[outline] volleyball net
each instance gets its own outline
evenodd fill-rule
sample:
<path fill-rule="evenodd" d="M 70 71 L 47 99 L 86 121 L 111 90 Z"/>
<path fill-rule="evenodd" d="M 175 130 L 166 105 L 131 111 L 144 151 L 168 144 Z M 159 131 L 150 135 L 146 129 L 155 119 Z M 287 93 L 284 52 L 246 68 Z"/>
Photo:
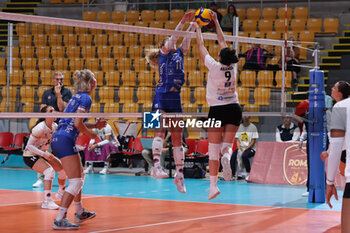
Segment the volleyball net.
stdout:
<path fill-rule="evenodd" d="M 179 36 L 178 46 L 185 36 L 193 38 L 188 52 L 184 59 L 185 75 L 185 83 L 182 88 L 181 94 L 184 113 L 191 117 L 206 117 L 209 109 L 206 99 L 206 86 L 208 71 L 200 57 L 195 38 L 195 33 L 187 32 L 188 22 L 183 31 L 175 31 L 178 21 L 157 21 L 116 24 L 57 18 L 6 13 L 0 12 L 0 19 L 13 22 L 9 27 L 9 45 L 0 60 L 2 77 L 7 75 L 8 79 L 1 78 L 1 89 L 0 118 L 11 118 L 9 113 L 17 113 L 19 117 L 33 117 L 38 116 L 43 93 L 53 87 L 52 74 L 57 71 L 64 73 L 64 86 L 73 92 L 74 79 L 73 74 L 75 70 L 88 69 L 94 72 L 98 86 L 92 96 L 93 103 L 89 117 L 122 118 L 142 118 L 142 113 L 151 110 L 156 86 L 159 78 L 158 73 L 147 64 L 145 57 L 148 49 L 157 48 L 160 41 L 172 35 Z M 292 87 L 292 71 L 285 71 L 285 48 L 293 46 L 293 42 L 280 40 L 284 37 L 281 33 L 240 32 L 239 36 L 232 36 L 232 33 L 225 33 L 225 39 L 230 47 L 236 48 L 240 58 L 237 68 L 237 91 L 240 103 L 247 114 L 255 117 L 262 116 L 280 116 L 289 112 L 286 106 L 287 93 Z M 211 56 L 216 58 L 220 50 L 215 33 L 203 33 L 205 45 Z M 249 59 L 253 55 L 248 51 L 257 46 L 263 50 L 263 56 L 255 59 Z M 82 117 L 87 115 L 72 114 L 68 117 Z"/>

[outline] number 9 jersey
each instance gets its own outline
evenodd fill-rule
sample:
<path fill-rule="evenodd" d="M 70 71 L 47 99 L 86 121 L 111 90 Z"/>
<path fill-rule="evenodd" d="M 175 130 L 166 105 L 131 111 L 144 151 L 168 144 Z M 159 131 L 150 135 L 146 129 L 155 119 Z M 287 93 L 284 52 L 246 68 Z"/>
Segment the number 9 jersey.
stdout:
<path fill-rule="evenodd" d="M 206 94 L 206 98 L 209 106 L 215 106 L 239 103 L 237 94 L 236 89 L 236 81 L 235 64 L 232 64 L 229 66 L 224 65 L 219 62 L 215 61 L 208 53 L 205 58 L 205 66 L 209 69 L 207 87 Z"/>

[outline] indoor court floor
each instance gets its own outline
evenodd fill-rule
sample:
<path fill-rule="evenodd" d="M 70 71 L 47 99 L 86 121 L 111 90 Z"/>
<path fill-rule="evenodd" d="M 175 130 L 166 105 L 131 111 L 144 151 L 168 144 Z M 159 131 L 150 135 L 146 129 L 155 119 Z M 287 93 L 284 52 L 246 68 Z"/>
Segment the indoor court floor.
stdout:
<path fill-rule="evenodd" d="M 340 232 L 340 218 L 341 200 L 337 201 L 333 200 L 333 210 L 325 204 L 308 203 L 307 198 L 300 195 L 307 190 L 302 186 L 267 185 L 250 183 L 242 181 L 218 181 L 221 194 L 211 201 L 207 200 L 209 185 L 209 179 L 185 179 L 187 194 L 182 194 L 177 191 L 172 178 L 160 180 L 146 176 L 114 175 L 87 174 L 83 192 L 83 205 L 90 210 L 97 213 L 97 217 L 81 224 L 79 232 L 167 232 L 178 233 L 189 232 L 193 233 L 200 232 L 240 232 L 244 233 L 263 232 L 269 233 L 294 232 L 301 233 Z M 52 230 L 52 223 L 57 214 L 57 210 L 45 210 L 40 208 L 43 197 L 43 188 L 32 189 L 32 185 L 36 180 L 36 173 L 31 170 L 0 168 L 0 232 L 36 232 L 61 232 Z M 68 218 L 73 221 L 75 209 L 73 204 L 69 210 Z M 57 177 L 54 183 L 53 193 L 57 191 Z M 338 195 L 342 197 L 342 192 L 338 189 Z"/>

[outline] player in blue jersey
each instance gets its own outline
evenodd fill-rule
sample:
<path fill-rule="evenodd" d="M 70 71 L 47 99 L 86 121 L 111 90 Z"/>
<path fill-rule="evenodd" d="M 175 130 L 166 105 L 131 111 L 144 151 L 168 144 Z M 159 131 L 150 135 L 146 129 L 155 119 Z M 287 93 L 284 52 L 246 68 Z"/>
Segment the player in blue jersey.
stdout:
<path fill-rule="evenodd" d="M 80 118 L 62 118 L 59 123 L 56 132 L 52 135 L 51 146 L 53 154 L 61 160 L 63 168 L 69 180 L 69 184 L 63 195 L 57 218 L 54 221 L 53 228 L 62 230 L 79 229 L 78 225 L 72 223 L 66 218 L 67 210 L 74 199 L 76 209 L 75 222 L 79 223 L 96 216 L 96 214 L 83 208 L 81 201 L 81 190 L 84 182 L 83 169 L 79 154 L 76 148 L 75 143 L 79 133 L 88 134 L 93 140 L 98 135 L 89 129 L 96 128 L 101 128 L 105 127 L 106 123 L 105 121 L 98 121 L 94 124 L 85 123 L 86 119 Z M 74 89 L 75 95 L 70 100 L 64 111 L 66 113 L 88 113 L 90 109 L 92 101 L 90 96 L 96 87 L 96 80 L 93 73 L 89 70 L 82 70 L 74 72 L 75 80 Z"/>
<path fill-rule="evenodd" d="M 191 38 L 184 38 L 182 43 L 177 49 L 176 46 L 178 36 L 173 35 L 161 42 L 159 49 L 150 50 L 146 58 L 150 65 L 154 68 L 158 69 L 159 73 L 159 79 L 152 108 L 153 111 L 159 110 L 160 112 L 171 113 L 182 113 L 181 94 L 181 88 L 185 81 L 184 60 L 184 56 L 189 49 Z M 182 146 L 182 129 L 178 127 L 170 127 L 172 138 L 174 159 L 175 161 L 177 173 L 174 182 L 177 186 L 178 191 L 182 193 L 186 192 L 184 181 L 183 169 L 184 161 L 184 152 Z M 154 163 L 154 167 L 152 173 L 155 178 L 164 178 L 168 176 L 162 169 L 160 163 L 160 155 L 162 151 L 165 133 L 165 129 L 161 128 L 156 131 L 152 146 L 152 150 Z M 185 14 L 177 26 L 175 30 L 178 31 L 182 30 L 186 22 L 190 21 L 194 15 L 192 11 Z M 177 118 L 172 118 L 171 121 L 174 122 L 181 120 Z M 193 31 L 190 25 L 187 31 Z"/>

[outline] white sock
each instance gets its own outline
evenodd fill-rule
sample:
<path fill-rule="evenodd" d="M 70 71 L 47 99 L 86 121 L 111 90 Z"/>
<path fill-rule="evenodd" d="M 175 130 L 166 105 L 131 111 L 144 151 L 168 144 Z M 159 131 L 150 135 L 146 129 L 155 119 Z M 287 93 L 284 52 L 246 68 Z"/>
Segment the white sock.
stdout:
<path fill-rule="evenodd" d="M 78 214 L 81 214 L 84 210 L 84 209 L 81 202 L 74 202 L 76 210 L 77 215 Z"/>
<path fill-rule="evenodd" d="M 58 221 L 63 219 L 65 216 L 67 212 L 67 208 L 61 207 L 59 209 L 58 215 L 56 219 L 57 221 L 58 219 Z"/>
<path fill-rule="evenodd" d="M 210 187 L 214 187 L 217 186 L 217 175 L 215 176 L 211 176 L 210 174 Z"/>
<path fill-rule="evenodd" d="M 108 163 L 104 163 L 104 168 L 108 169 Z"/>
<path fill-rule="evenodd" d="M 51 191 L 49 190 L 44 190 L 44 197 L 45 195 L 44 199 L 46 200 L 51 198 Z"/>
<path fill-rule="evenodd" d="M 184 161 L 184 152 L 182 146 L 178 147 L 174 147 L 173 149 L 174 155 L 174 160 L 176 165 L 176 169 L 177 173 L 183 173 Z"/>

